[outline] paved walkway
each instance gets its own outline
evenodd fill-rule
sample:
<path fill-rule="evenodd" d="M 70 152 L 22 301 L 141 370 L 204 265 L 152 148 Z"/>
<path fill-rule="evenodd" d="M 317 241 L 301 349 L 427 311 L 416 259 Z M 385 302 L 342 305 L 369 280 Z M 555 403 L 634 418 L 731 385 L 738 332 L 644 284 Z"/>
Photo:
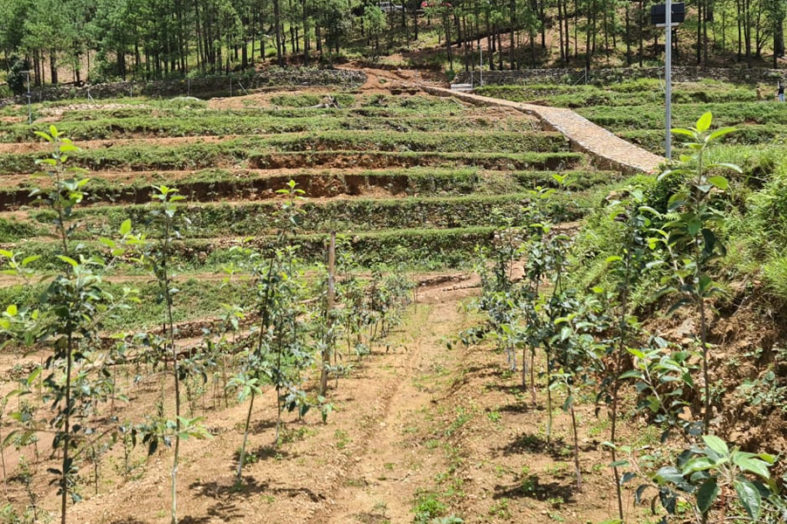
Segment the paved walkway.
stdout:
<path fill-rule="evenodd" d="M 558 131 L 568 138 L 573 147 L 592 156 L 595 164 L 604 169 L 616 169 L 628 173 L 657 173 L 665 158 L 649 152 L 616 136 L 609 131 L 593 123 L 569 109 L 551 107 L 520 103 L 489 97 L 454 91 L 444 88 L 426 85 L 420 85 L 423 90 L 436 96 L 452 96 L 471 103 L 482 105 L 492 105 L 513 108 L 536 117 L 549 129 Z"/>

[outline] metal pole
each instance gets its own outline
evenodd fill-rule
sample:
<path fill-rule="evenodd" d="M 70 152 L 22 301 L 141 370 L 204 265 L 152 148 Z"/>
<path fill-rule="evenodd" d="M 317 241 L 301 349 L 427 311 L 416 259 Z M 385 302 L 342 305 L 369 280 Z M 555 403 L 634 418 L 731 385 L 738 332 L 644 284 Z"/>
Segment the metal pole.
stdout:
<path fill-rule="evenodd" d="M 671 72 L 672 35 L 672 18 L 671 14 L 672 4 L 672 0 L 666 0 L 665 9 L 665 68 L 665 82 L 666 86 L 665 93 L 666 110 L 665 119 L 666 126 L 665 145 L 665 155 L 667 159 L 671 159 Z"/>

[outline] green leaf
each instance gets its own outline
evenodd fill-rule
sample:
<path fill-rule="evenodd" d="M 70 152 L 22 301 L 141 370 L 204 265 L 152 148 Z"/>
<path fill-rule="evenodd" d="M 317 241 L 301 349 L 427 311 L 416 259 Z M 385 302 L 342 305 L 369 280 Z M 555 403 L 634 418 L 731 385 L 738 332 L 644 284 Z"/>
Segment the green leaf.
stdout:
<path fill-rule="evenodd" d="M 683 482 L 683 475 L 674 467 L 670 466 L 666 466 L 659 469 L 656 473 L 654 478 L 657 482 L 662 483 L 667 482 L 676 484 L 682 482 Z"/>
<path fill-rule="evenodd" d="M 129 233 L 130 233 L 132 225 L 131 224 L 131 219 L 127 219 L 122 222 L 119 232 L 121 235 L 125 235 Z"/>
<path fill-rule="evenodd" d="M 730 133 L 737 131 L 737 129 L 732 127 L 725 127 L 727 128 L 722 128 L 715 131 L 708 136 L 708 141 L 712 141 Z"/>
<path fill-rule="evenodd" d="M 754 474 L 766 479 L 770 477 L 767 463 L 760 459 L 754 457 L 754 455 L 750 453 L 740 452 L 733 453 L 732 462 L 743 470 Z"/>
<path fill-rule="evenodd" d="M 32 255 L 23 259 L 21 265 L 24 267 L 30 264 L 31 263 L 36 261 L 42 257 L 39 255 Z"/>
<path fill-rule="evenodd" d="M 697 505 L 702 514 L 706 514 L 709 510 L 719 493 L 719 488 L 715 478 L 710 478 L 703 483 L 699 488 L 696 495 Z"/>
<path fill-rule="evenodd" d="M 734 482 L 735 489 L 739 499 L 749 515 L 754 521 L 758 520 L 761 510 L 761 496 L 758 490 L 752 483 L 745 479 L 739 479 Z"/>
<path fill-rule="evenodd" d="M 64 262 L 68 263 L 70 265 L 75 268 L 78 266 L 78 262 L 72 258 L 62 255 L 58 255 L 57 258 Z"/>
<path fill-rule="evenodd" d="M 757 454 L 757 456 L 764 461 L 772 466 L 775 462 L 777 457 L 773 455 L 766 453 L 761 453 Z"/>
<path fill-rule="evenodd" d="M 9 316 L 16 316 L 18 312 L 18 307 L 14 304 L 12 304 L 7 307 L 6 312 Z"/>
<path fill-rule="evenodd" d="M 720 190 L 725 191 L 729 186 L 729 182 L 725 177 L 721 176 L 712 176 L 707 179 L 708 182 Z"/>
<path fill-rule="evenodd" d="M 729 455 L 729 450 L 727 444 L 723 440 L 716 436 L 712 435 L 704 435 L 702 438 L 706 445 L 715 452 L 720 455 L 723 456 Z"/>
<path fill-rule="evenodd" d="M 674 128 L 670 130 L 672 134 L 687 136 L 693 138 L 695 137 L 695 134 L 690 130 L 679 128 Z"/>
<path fill-rule="evenodd" d="M 627 348 L 627 351 L 632 355 L 636 357 L 641 359 L 645 359 L 646 357 L 645 353 L 643 351 L 633 348 Z"/>
<path fill-rule="evenodd" d="M 683 475 L 687 475 L 694 472 L 699 471 L 704 471 L 713 468 L 715 464 L 710 458 L 706 457 L 698 457 L 688 461 L 683 467 L 682 471 Z"/>
<path fill-rule="evenodd" d="M 48 141 L 48 142 L 52 142 L 53 140 L 51 136 L 44 132 L 40 131 L 34 131 L 34 134 Z"/>
<path fill-rule="evenodd" d="M 700 132 L 704 132 L 709 129 L 712 122 L 712 112 L 706 112 L 699 118 L 696 124 L 696 129 Z"/>
<path fill-rule="evenodd" d="M 743 173 L 743 171 L 738 165 L 730 163 L 715 163 L 708 166 L 709 168 L 714 167 L 722 167 L 733 170 L 734 171 L 738 173 Z"/>

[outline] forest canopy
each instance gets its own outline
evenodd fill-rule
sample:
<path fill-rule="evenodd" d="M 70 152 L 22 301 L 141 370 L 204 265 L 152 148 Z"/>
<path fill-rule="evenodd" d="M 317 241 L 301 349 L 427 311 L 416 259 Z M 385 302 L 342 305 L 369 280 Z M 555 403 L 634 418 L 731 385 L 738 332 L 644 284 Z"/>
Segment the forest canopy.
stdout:
<path fill-rule="evenodd" d="M 31 70 L 34 84 L 62 82 L 62 71 L 69 71 L 66 80 L 155 79 L 176 76 L 225 73 L 250 67 L 268 58 L 282 65 L 349 58 L 372 58 L 401 52 L 406 65 L 435 67 L 454 70 L 455 61 L 466 69 L 479 62 L 476 52 L 483 45 L 487 69 L 513 69 L 554 65 L 598 66 L 639 64 L 660 59 L 663 49 L 663 31 L 650 25 L 650 0 L 455 0 L 451 2 L 376 2 L 365 0 L 101 0 L 0 0 L 0 44 L 5 72 Z M 784 24 L 787 0 L 692 0 L 687 3 L 687 21 L 675 30 L 676 63 L 699 65 L 727 64 L 733 61 L 778 65 L 778 58 L 784 56 Z"/>

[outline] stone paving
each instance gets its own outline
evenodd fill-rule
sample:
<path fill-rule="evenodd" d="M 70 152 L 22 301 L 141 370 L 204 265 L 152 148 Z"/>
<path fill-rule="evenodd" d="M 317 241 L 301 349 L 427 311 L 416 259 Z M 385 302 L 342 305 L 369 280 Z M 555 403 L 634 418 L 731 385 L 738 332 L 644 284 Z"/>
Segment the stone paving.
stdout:
<path fill-rule="evenodd" d="M 586 153 L 591 156 L 598 167 L 606 169 L 616 169 L 628 173 L 639 172 L 653 174 L 658 172 L 661 164 L 667 160 L 620 138 L 569 109 L 520 103 L 451 90 L 435 86 L 421 85 L 422 90 L 437 96 L 452 96 L 470 103 L 512 108 L 537 117 L 548 129 L 561 132 L 570 142 L 573 148 Z"/>

